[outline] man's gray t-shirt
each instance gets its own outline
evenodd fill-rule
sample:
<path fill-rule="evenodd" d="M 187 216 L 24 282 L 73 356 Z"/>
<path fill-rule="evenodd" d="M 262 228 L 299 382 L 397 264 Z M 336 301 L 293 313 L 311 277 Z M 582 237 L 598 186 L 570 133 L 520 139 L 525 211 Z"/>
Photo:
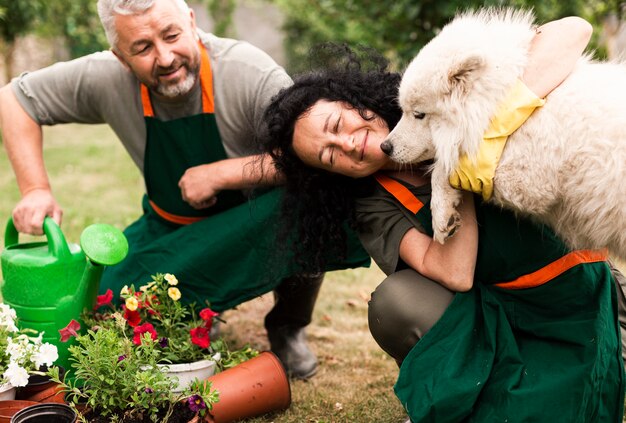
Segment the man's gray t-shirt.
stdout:
<path fill-rule="evenodd" d="M 133 74 L 124 67 L 110 51 L 96 53 L 71 61 L 58 63 L 40 70 L 23 74 L 12 81 L 12 88 L 20 103 L 31 117 L 40 125 L 53 125 L 63 123 L 107 123 L 120 139 L 139 169 L 143 172 L 146 132 L 140 93 L 140 84 Z M 262 114 L 270 99 L 282 88 L 291 84 L 291 80 L 282 67 L 278 66 L 271 57 L 259 49 L 245 42 L 222 38 L 198 31 L 201 40 L 207 49 L 212 67 L 216 120 L 228 158 L 258 154 L 255 138 L 262 124 Z M 183 99 L 172 102 L 152 100 L 155 116 L 163 121 L 202 113 L 201 89 L 198 83 L 195 88 Z"/>

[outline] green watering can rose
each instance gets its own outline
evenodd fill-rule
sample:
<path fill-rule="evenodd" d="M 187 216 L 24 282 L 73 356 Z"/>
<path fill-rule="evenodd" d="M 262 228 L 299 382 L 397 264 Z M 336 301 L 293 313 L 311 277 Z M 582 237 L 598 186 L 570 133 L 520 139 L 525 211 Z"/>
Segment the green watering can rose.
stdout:
<path fill-rule="evenodd" d="M 118 263 L 127 256 L 128 246 L 126 238 L 120 230 L 110 225 L 102 224 L 95 224 L 86 228 L 80 236 L 80 245 L 68 243 L 59 227 L 52 218 L 46 217 L 43 226 L 46 242 L 19 243 L 17 231 L 10 217 L 5 230 L 5 248 L 0 255 L 3 278 L 1 289 L 3 302 L 8 304 L 16 310 L 19 326 L 45 332 L 42 340 L 57 346 L 59 351 L 59 358 L 57 364 L 69 369 L 67 348 L 71 343 L 61 343 L 58 330 L 63 328 L 73 319 L 80 321 L 80 316 L 84 309 L 92 309 L 97 295 L 100 279 L 105 266 L 110 266 Z"/>

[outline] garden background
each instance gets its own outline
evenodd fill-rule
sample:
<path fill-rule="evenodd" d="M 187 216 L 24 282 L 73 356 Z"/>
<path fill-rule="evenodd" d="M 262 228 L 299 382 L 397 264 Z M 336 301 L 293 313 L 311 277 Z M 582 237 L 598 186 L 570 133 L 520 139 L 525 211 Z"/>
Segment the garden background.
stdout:
<path fill-rule="evenodd" d="M 268 52 L 292 74 L 305 70 L 307 47 L 328 40 L 368 45 L 381 51 L 397 70 L 401 70 L 411 58 L 458 9 L 480 5 L 534 6 L 540 22 L 568 15 L 581 15 L 594 24 L 595 30 L 592 47 L 600 57 L 616 57 L 626 43 L 626 25 L 621 24 L 621 2 L 592 0 L 561 2 L 557 0 L 473 1 L 397 0 L 391 3 L 368 0 L 203 0 L 189 3 L 195 10 L 200 28 L 251 42 Z M 288 411 L 251 420 L 256 423 L 402 422 L 405 416 L 392 391 L 398 368 L 374 343 L 367 329 L 367 302 L 371 292 L 384 276 L 375 266 L 369 268 L 328 273 L 307 336 L 320 361 L 320 372 L 309 381 L 292 382 L 293 403 Z M 138 217 L 143 186 L 140 175 L 110 129 L 103 125 L 72 125 L 44 128 L 45 157 L 54 193 L 64 209 L 63 230 L 69 241 L 78 242 L 81 231 L 91 223 L 102 222 L 124 228 Z M 0 84 L 21 72 L 105 48 L 105 41 L 95 11 L 96 0 L 0 0 Z M 268 348 L 262 321 L 273 302 L 271 295 L 265 295 L 226 313 L 222 332 L 235 348 L 247 343 L 260 350 Z M 4 149 L 0 149 L 0 248 L 4 239 L 4 225 L 20 196 Z M 30 241 L 31 237 L 21 236 L 22 242 Z"/>

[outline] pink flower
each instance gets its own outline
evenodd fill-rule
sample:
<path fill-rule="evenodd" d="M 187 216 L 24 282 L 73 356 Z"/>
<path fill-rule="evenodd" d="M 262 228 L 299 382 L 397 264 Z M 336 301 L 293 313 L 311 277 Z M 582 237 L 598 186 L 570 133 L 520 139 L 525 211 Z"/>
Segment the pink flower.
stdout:
<path fill-rule="evenodd" d="M 111 289 L 108 289 L 105 294 L 101 295 L 98 295 L 96 301 L 96 305 L 94 306 L 94 310 L 98 309 L 98 308 L 106 305 L 110 305 L 113 298 L 113 293 Z"/>
<path fill-rule="evenodd" d="M 134 328 L 134 332 L 133 343 L 136 345 L 141 345 L 142 339 L 142 335 L 145 333 L 150 333 L 152 340 L 157 340 L 157 334 L 152 324 L 149 323 L 145 323 L 141 325 Z"/>
<path fill-rule="evenodd" d="M 78 335 L 77 331 L 80 330 L 80 323 L 75 320 L 73 318 L 65 328 L 59 330 L 59 332 L 61 336 L 60 340 L 62 341 L 60 342 L 67 342 L 71 336 L 78 336 Z"/>
<path fill-rule="evenodd" d="M 141 317 L 139 312 L 135 310 L 130 310 L 127 308 L 125 308 L 124 317 L 130 327 L 136 327 L 140 324 Z"/>
<path fill-rule="evenodd" d="M 189 330 L 192 338 L 192 343 L 202 348 L 208 348 L 210 344 L 209 334 L 209 330 L 205 327 L 200 327 Z"/>

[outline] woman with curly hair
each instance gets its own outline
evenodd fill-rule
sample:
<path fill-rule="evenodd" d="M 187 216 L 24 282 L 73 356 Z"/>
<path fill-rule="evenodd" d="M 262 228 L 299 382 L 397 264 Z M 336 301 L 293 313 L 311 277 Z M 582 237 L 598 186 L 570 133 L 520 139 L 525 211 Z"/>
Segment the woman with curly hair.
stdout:
<path fill-rule="evenodd" d="M 333 66 L 300 77 L 273 99 L 264 116 L 267 127 L 263 145 L 284 177 L 286 189 L 283 211 L 285 234 L 295 230 L 301 242 L 296 255 L 312 266 L 308 271 L 320 271 L 329 258 L 346 254 L 345 224 L 357 230 L 364 247 L 388 276 L 375 291 L 369 306 L 369 325 L 375 339 L 402 367 L 394 390 L 413 422 L 576 421 L 622 422 L 624 387 L 614 288 L 610 269 L 602 252 L 569 250 L 549 229 L 482 202 L 467 192 L 459 209 L 464 224 L 444 245 L 433 242 L 429 208 L 430 192 L 427 164 L 402 168 L 391 162 L 379 147 L 401 116 L 396 97 L 400 77 L 377 60 L 370 68 L 345 47 Z M 565 78 L 590 39 L 589 24 L 577 18 L 567 18 L 538 28 L 523 80 L 541 98 Z"/>

